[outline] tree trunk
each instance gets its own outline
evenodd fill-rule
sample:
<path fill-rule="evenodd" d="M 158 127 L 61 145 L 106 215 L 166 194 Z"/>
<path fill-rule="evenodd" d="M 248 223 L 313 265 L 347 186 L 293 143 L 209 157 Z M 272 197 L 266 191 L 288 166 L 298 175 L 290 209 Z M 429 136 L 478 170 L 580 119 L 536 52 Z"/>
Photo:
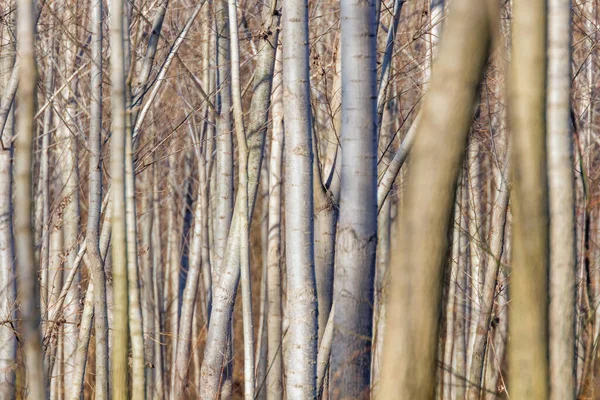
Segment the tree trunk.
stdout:
<path fill-rule="evenodd" d="M 552 400 L 575 399 L 575 297 L 576 293 L 575 278 L 575 217 L 573 159 L 572 154 L 573 148 L 570 127 L 571 63 L 571 2 L 563 0 L 549 0 L 548 5 L 548 77 L 547 88 L 548 92 L 547 109 L 548 182 L 550 221 L 550 305 L 549 313 L 550 323 L 549 341 L 550 365 L 550 395 Z"/>
<path fill-rule="evenodd" d="M 421 110 L 422 116 L 412 154 L 412 160 L 403 199 L 402 231 L 392 258 L 392 278 L 386 337 L 386 356 L 384 363 L 381 398 L 433 399 L 435 394 L 436 360 L 438 352 L 438 321 L 441 309 L 443 267 L 446 261 L 448 230 L 456 183 L 480 82 L 490 46 L 491 25 L 496 11 L 493 2 L 477 2 L 470 0 L 454 0 L 446 23 L 444 40 L 440 47 L 429 90 Z"/>
<path fill-rule="evenodd" d="M 126 207 L 125 200 L 126 184 L 125 180 L 126 144 L 125 76 L 124 53 L 124 28 L 123 23 L 124 7 L 123 0 L 112 0 L 110 12 L 110 35 L 111 57 L 110 61 L 111 83 L 112 128 L 111 149 L 112 206 L 112 260 L 114 315 L 112 349 L 112 400 L 124 400 L 129 398 L 128 381 L 128 329 L 129 323 L 128 302 L 128 289 L 126 227 Z"/>
<path fill-rule="evenodd" d="M 287 351 L 285 356 L 286 374 L 286 392 L 288 397 L 297 398 L 316 398 L 316 369 L 318 327 L 317 322 L 317 296 L 315 283 L 314 240 L 313 174 L 313 155 L 311 125 L 308 18 L 308 4 L 306 0 L 290 0 L 283 3 L 283 98 L 286 141 L 285 151 L 286 175 L 284 182 L 286 203 L 285 212 L 286 229 L 285 234 L 287 289 L 287 316 L 290 324 L 287 332 Z"/>
<path fill-rule="evenodd" d="M 334 292 L 335 313 L 331 367 L 330 395 L 336 398 L 368 398 L 370 385 L 372 322 L 377 233 L 377 108 L 376 49 L 376 14 L 375 3 L 356 0 L 342 0 L 341 7 L 342 108 L 341 145 L 342 149 L 340 211 L 336 253 Z"/>
<path fill-rule="evenodd" d="M 18 67 L 19 85 L 18 91 L 19 109 L 17 116 L 18 133 L 15 146 L 15 231 L 17 286 L 20 303 L 20 322 L 19 327 L 20 341 L 23 347 L 27 378 L 27 399 L 46 399 L 46 380 L 43 368 L 40 326 L 40 305 L 39 296 L 40 292 L 36 274 L 37 268 L 34 239 L 32 178 L 33 164 L 33 140 L 35 132 L 35 107 L 37 76 L 35 52 L 35 14 L 33 1 L 25 0 L 18 2 L 17 37 L 17 49 L 20 59 Z"/>
<path fill-rule="evenodd" d="M 508 361 L 511 367 L 509 373 L 510 394 L 512 398 L 549 398 L 548 345 L 548 266 L 549 258 L 548 211 L 546 159 L 546 128 L 545 124 L 546 90 L 546 1 L 542 0 L 514 1 L 513 9 L 512 48 L 510 78 L 508 90 L 509 120 L 512 136 L 514 185 L 513 192 L 514 240 L 510 294 L 511 304 L 509 319 L 511 338 L 508 344 Z"/>
<path fill-rule="evenodd" d="M 268 301 L 267 316 L 268 341 L 267 358 L 267 400 L 283 400 L 282 317 L 282 293 L 281 286 L 282 282 L 281 263 L 281 212 L 282 156 L 284 145 L 282 88 L 282 76 L 281 47 L 277 51 L 275 64 L 272 101 L 272 119 L 273 123 L 269 164 L 268 227 L 267 280 L 267 297 Z"/>

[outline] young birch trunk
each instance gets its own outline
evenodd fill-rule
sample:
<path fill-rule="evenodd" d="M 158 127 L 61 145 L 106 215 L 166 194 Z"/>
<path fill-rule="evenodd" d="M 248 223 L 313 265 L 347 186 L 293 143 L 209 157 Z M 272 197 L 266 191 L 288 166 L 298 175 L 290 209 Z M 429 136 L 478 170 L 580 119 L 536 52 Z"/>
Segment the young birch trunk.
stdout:
<path fill-rule="evenodd" d="M 514 240 L 510 294 L 511 298 L 511 308 L 509 314 L 509 324 L 512 339 L 508 342 L 509 381 L 509 392 L 512 398 L 549 398 L 548 343 L 548 274 L 549 252 L 546 148 L 545 104 L 546 96 L 546 0 L 518 0 L 513 3 L 512 58 L 508 91 L 509 110 L 509 120 L 512 136 L 514 187 L 513 192 Z M 562 226 L 567 230 L 572 226 Z"/>
<path fill-rule="evenodd" d="M 101 0 L 91 0 L 92 26 L 91 25 L 92 37 L 91 90 L 92 100 L 90 114 L 90 128 L 88 144 L 90 150 L 89 161 L 89 202 L 86 244 L 94 291 L 87 290 L 94 295 L 94 314 L 96 349 L 95 393 L 97 400 L 108 400 L 108 362 L 109 358 L 108 347 L 108 333 L 106 287 L 106 279 L 103 262 L 100 250 L 100 224 L 102 197 L 102 166 L 101 162 L 102 130 L 102 21 L 103 12 Z"/>
<path fill-rule="evenodd" d="M 221 373 L 224 362 L 230 323 L 232 316 L 234 302 L 240 275 L 240 222 L 238 217 L 234 216 L 225 253 L 225 258 L 222 263 L 218 280 L 213 280 L 213 305 L 210 324 L 207 335 L 206 346 L 202 364 L 200 397 L 205 398 L 215 398 L 219 392 L 221 385 Z M 260 43 L 259 50 L 257 54 L 252 99 L 249 112 L 249 120 L 247 132 L 248 156 L 248 205 L 249 213 L 248 220 L 251 221 L 257 192 L 263 155 L 263 150 L 271 92 L 271 88 L 276 45 L 278 36 L 279 14 L 276 8 L 272 8 L 273 12 L 265 8 L 263 14 L 265 21 L 266 33 Z M 241 203 L 236 198 L 236 207 L 240 207 Z M 214 220 L 214 225 L 219 222 Z"/>
<path fill-rule="evenodd" d="M 110 62 L 111 80 L 112 133 L 111 144 L 111 174 L 112 208 L 112 261 L 114 313 L 112 349 L 111 353 L 112 359 L 112 399 L 117 400 L 125 400 L 129 398 L 128 381 L 128 328 L 129 324 L 128 301 L 128 289 L 126 227 L 125 181 L 126 135 L 125 86 L 124 39 L 124 5 L 123 0 L 112 0 L 110 12 L 111 25 L 110 34 L 111 58 Z"/>
<path fill-rule="evenodd" d="M 573 163 L 572 153 L 573 149 L 570 128 L 571 62 L 571 2 L 567 0 L 549 0 L 548 5 L 548 86 L 547 113 L 548 178 L 550 222 L 550 307 L 549 311 L 550 325 L 549 339 L 550 367 L 550 395 L 552 400 L 567 400 L 575 398 L 575 297 L 576 293 L 575 274 L 575 215 Z"/>
<path fill-rule="evenodd" d="M 37 277 L 34 240 L 32 179 L 33 163 L 33 139 L 35 131 L 35 107 L 37 76 L 35 53 L 35 14 L 33 1 L 18 1 L 17 22 L 17 51 L 20 57 L 18 68 L 19 85 L 18 89 L 19 107 L 17 118 L 18 133 L 15 146 L 15 232 L 17 285 L 20 301 L 20 316 L 19 333 L 24 352 L 25 364 L 27 377 L 28 399 L 46 399 L 46 381 L 43 367 L 40 326 L 40 313 L 39 288 Z"/>
<path fill-rule="evenodd" d="M 316 368 L 318 327 L 317 322 L 317 304 L 314 265 L 313 159 L 311 125 L 308 18 L 308 5 L 306 0 L 285 0 L 283 4 L 283 96 L 286 143 L 285 149 L 286 177 L 284 182 L 286 203 L 285 212 L 286 229 L 285 234 L 288 313 L 289 325 L 285 360 L 286 370 L 286 393 L 289 398 L 316 398 Z"/>
<path fill-rule="evenodd" d="M 0 398 L 12 399 L 15 395 L 15 388 L 17 344 L 15 332 L 16 322 L 12 322 L 16 317 L 15 269 L 15 256 L 13 222 L 13 148 L 12 144 L 14 128 L 14 105 L 10 110 L 4 129 L 0 131 L 0 137 L 3 145 L 0 151 L 0 215 L 4 216 L 0 221 L 0 320 L 5 321 L 0 327 Z M 2 47 L 2 52 L 0 56 L 0 88 L 2 92 L 6 89 L 11 71 L 15 67 L 14 63 L 15 57 L 14 51 L 15 43 L 9 30 L 9 25 L 5 24 L 0 30 L 0 43 Z M 47 224 L 44 228 L 47 237 Z"/>
<path fill-rule="evenodd" d="M 356 0 L 343 0 L 341 4 L 342 108 L 341 143 L 342 150 L 340 212 L 337 240 L 334 287 L 334 302 L 336 306 L 334 317 L 334 336 L 332 349 L 330 395 L 336 398 L 369 398 L 370 383 L 372 322 L 377 233 L 377 152 L 376 71 L 376 14 L 375 3 Z"/>
<path fill-rule="evenodd" d="M 448 231 L 456 183 L 470 125 L 477 93 L 490 46 L 491 25 L 496 6 L 491 2 L 476 2 L 472 0 L 454 0 L 446 23 L 444 40 L 439 49 L 437 63 L 434 67 L 429 91 L 422 107 L 422 117 L 413 149 L 411 168 L 408 173 L 406 190 L 403 199 L 402 232 L 398 241 L 397 251 L 392 256 L 392 275 L 386 337 L 386 354 L 384 359 L 383 380 L 380 398 L 433 399 L 435 394 L 439 327 L 438 321 L 441 309 L 443 268 L 446 261 Z M 444 129 L 444 135 L 439 135 L 440 129 Z"/>
<path fill-rule="evenodd" d="M 273 122 L 269 165 L 269 197 L 267 273 L 267 297 L 268 301 L 267 316 L 268 343 L 267 356 L 267 400 L 281 400 L 283 395 L 282 323 L 281 258 L 281 216 L 282 156 L 284 144 L 283 119 L 282 86 L 282 75 L 281 48 L 277 49 L 273 83 L 272 118 Z"/>

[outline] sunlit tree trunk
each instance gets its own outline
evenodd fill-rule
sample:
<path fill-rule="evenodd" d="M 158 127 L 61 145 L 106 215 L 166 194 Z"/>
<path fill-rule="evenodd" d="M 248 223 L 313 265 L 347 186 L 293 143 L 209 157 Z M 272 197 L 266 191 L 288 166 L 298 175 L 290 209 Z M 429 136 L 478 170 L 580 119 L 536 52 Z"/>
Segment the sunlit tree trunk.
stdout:
<path fill-rule="evenodd" d="M 548 89 L 547 110 L 548 182 L 550 221 L 550 305 L 549 313 L 550 323 L 549 341 L 550 365 L 550 386 L 551 400 L 573 399 L 575 395 L 575 297 L 576 293 L 575 280 L 575 230 L 573 158 L 572 154 L 573 148 L 570 127 L 571 69 L 571 2 L 567 0 L 549 0 L 548 5 Z"/>
<path fill-rule="evenodd" d="M 0 131 L 2 146 L 0 150 L 0 215 L 4 216 L 0 221 L 0 318 L 4 321 L 13 321 L 16 316 L 15 269 L 15 256 L 13 222 L 13 155 L 14 105 L 10 111 L 4 129 Z M 15 391 L 15 364 L 17 352 L 17 342 L 13 323 L 5 323 L 0 326 L 0 398 L 14 399 Z M 0 42 L 1 46 L 0 61 L 0 93 L 6 90 L 14 64 L 16 43 L 11 36 L 10 25 L 6 22 L 0 30 Z"/>
<path fill-rule="evenodd" d="M 267 316 L 268 343 L 267 356 L 268 363 L 267 386 L 267 399 L 272 400 L 279 400 L 283 398 L 282 319 L 282 292 L 281 287 L 282 281 L 281 262 L 281 197 L 282 175 L 282 156 L 284 144 L 282 88 L 282 73 L 281 48 L 278 48 L 275 62 L 271 116 L 273 121 L 269 167 L 268 251 L 267 256 L 267 297 L 268 301 Z"/>
<path fill-rule="evenodd" d="M 129 324 L 128 301 L 127 247 L 126 238 L 125 171 L 126 122 L 125 105 L 124 29 L 123 22 L 124 7 L 123 0 L 112 0 L 110 11 L 110 36 L 111 56 L 110 60 L 111 82 L 111 100 L 112 114 L 111 163 L 112 219 L 112 261 L 113 283 L 114 318 L 112 329 L 113 334 L 111 354 L 112 362 L 111 376 L 112 396 L 113 400 L 124 400 L 129 398 L 128 381 L 128 328 Z"/>
<path fill-rule="evenodd" d="M 336 250 L 336 264 L 334 284 L 334 302 L 336 306 L 332 349 L 330 395 L 334 397 L 367 398 L 370 387 L 371 347 L 376 245 L 377 241 L 377 169 L 376 58 L 376 10 L 374 1 L 342 0 L 341 5 L 342 108 L 341 143 L 342 149 L 340 211 Z"/>
<path fill-rule="evenodd" d="M 422 116 L 412 154 L 412 162 L 408 174 L 404 196 L 399 238 L 392 259 L 390 298 L 387 311 L 388 315 L 381 398 L 434 399 L 439 328 L 438 320 L 441 309 L 443 268 L 446 262 L 448 230 L 457 177 L 465 147 L 480 82 L 490 46 L 491 21 L 495 18 L 495 4 L 491 2 L 477 2 L 470 0 L 453 0 L 444 30 L 444 36 L 432 74 L 432 79 L 422 109 Z"/>
<path fill-rule="evenodd" d="M 232 317 L 233 307 L 240 276 L 240 250 L 239 219 L 234 216 L 223 262 L 219 274 L 219 279 L 213 281 L 213 305 L 202 365 L 200 395 L 204 398 L 214 398 L 219 391 L 221 383 L 221 374 L 229 330 L 230 321 Z M 249 119 L 247 133 L 248 153 L 248 197 L 249 221 L 251 221 L 254 208 L 260 174 L 266 130 L 266 124 L 270 102 L 273 69 L 278 32 L 279 14 L 263 7 L 263 17 L 265 21 L 265 27 L 269 28 L 262 38 L 256 58 L 256 65 L 253 83 L 253 94 L 248 115 Z M 241 203 L 236 198 L 236 207 L 240 207 Z M 219 223 L 213 219 L 214 224 Z"/>
<path fill-rule="evenodd" d="M 286 176 L 284 183 L 286 204 L 285 211 L 285 236 L 288 314 L 289 326 L 287 333 L 287 351 L 285 355 L 286 381 L 286 392 L 288 397 L 297 398 L 316 398 L 317 322 L 317 304 L 314 266 L 313 156 L 312 147 L 309 66 L 308 7 L 306 0 L 285 0 L 283 4 L 282 39 L 283 59 L 283 96 L 286 144 L 285 149 Z"/>
<path fill-rule="evenodd" d="M 40 326 L 40 307 L 34 239 L 32 178 L 33 162 L 33 141 L 35 130 L 35 108 L 37 75 L 35 53 L 35 14 L 33 1 L 18 1 L 17 32 L 17 49 L 20 59 L 18 66 L 19 85 L 18 90 L 19 110 L 17 114 L 17 122 L 18 132 L 15 145 L 15 234 L 17 285 L 20 302 L 20 320 L 19 328 L 20 340 L 23 347 L 27 377 L 27 399 L 46 399 L 46 388 L 42 357 Z"/>
<path fill-rule="evenodd" d="M 546 0 L 518 0 L 513 3 L 512 50 L 508 95 L 514 177 L 513 196 L 513 218 L 514 239 L 510 294 L 512 302 L 508 320 L 512 339 L 508 342 L 509 382 L 509 392 L 512 398 L 549 398 L 548 343 L 548 278 L 549 248 L 546 155 L 546 20 Z"/>
<path fill-rule="evenodd" d="M 97 400 L 108 400 L 108 333 L 106 299 L 106 280 L 100 248 L 100 223 L 102 196 L 102 171 L 101 156 L 102 134 L 102 31 L 103 9 L 101 0 L 91 0 L 92 18 L 92 57 L 91 72 L 92 86 L 91 90 L 92 100 L 90 119 L 90 132 L 88 140 L 88 144 L 90 151 L 89 162 L 90 188 L 88 212 L 87 241 L 87 253 L 93 278 L 94 290 L 90 291 L 94 296 L 94 306 L 96 366 L 95 376 L 96 380 L 95 392 Z"/>

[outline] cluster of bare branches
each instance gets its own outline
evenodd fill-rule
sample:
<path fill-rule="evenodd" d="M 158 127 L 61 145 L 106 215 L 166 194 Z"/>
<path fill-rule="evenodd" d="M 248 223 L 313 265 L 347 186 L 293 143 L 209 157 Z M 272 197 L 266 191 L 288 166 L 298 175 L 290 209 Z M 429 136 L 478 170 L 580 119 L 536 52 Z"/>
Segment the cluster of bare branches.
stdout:
<path fill-rule="evenodd" d="M 600 273 L 597 111 L 598 0 L 281 0 L 0 0 L 0 399 L 282 399 L 591 399 L 599 389 Z"/>

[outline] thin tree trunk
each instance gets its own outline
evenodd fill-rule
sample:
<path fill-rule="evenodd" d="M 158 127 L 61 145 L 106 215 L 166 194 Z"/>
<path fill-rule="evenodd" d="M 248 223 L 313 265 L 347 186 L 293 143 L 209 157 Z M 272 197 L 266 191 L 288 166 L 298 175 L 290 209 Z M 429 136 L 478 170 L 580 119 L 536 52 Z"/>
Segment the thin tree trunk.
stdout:
<path fill-rule="evenodd" d="M 70 400 L 80 400 L 84 391 L 85 375 L 86 367 L 88 360 L 88 349 L 92 328 L 92 323 L 95 318 L 95 305 L 94 284 L 89 282 L 87 290 L 81 318 L 79 334 L 75 356 L 73 379 L 73 387 L 67 388 Z M 97 357 L 95 362 L 98 362 Z"/>
<path fill-rule="evenodd" d="M 111 88 L 112 124 L 111 153 L 112 203 L 112 260 L 114 315 L 112 349 L 112 399 L 117 400 L 124 400 L 129 398 L 128 381 L 128 329 L 129 324 L 128 301 L 127 247 L 125 189 L 126 135 L 125 90 L 124 39 L 124 28 L 123 24 L 124 8 L 123 0 L 112 0 L 110 12 L 111 23 L 110 31 L 111 60 L 110 65 L 112 86 Z"/>
<path fill-rule="evenodd" d="M 408 172 L 407 184 L 403 200 L 402 232 L 392 259 L 392 277 L 386 337 L 386 356 L 384 362 L 381 398 L 433 399 L 435 394 L 436 360 L 438 352 L 438 320 L 441 309 L 443 268 L 448 246 L 447 242 L 448 230 L 457 177 L 472 118 L 473 108 L 490 46 L 491 24 L 495 17 L 496 5 L 492 2 L 477 2 L 470 0 L 454 0 L 445 27 L 445 39 L 439 49 L 437 66 L 433 72 L 429 92 L 422 107 L 422 117 L 413 149 L 411 168 Z M 438 135 L 441 128 L 445 129 L 444 135 Z"/>
<path fill-rule="evenodd" d="M 17 339 L 15 330 L 16 320 L 15 265 L 15 256 L 13 223 L 13 147 L 12 143 L 14 130 L 14 105 L 9 112 L 6 124 L 0 134 L 2 145 L 0 151 L 0 215 L 4 216 L 0 220 L 0 319 L 5 322 L 0 326 L 0 398 L 12 399 L 15 395 L 16 373 Z M 6 78 L 10 76 L 10 72 L 15 66 L 15 42 L 10 36 L 9 24 L 7 22 L 0 30 L 0 43 L 2 47 L 2 52 L 0 56 L 0 91 L 4 91 L 9 83 Z M 49 238 L 47 225 L 43 225 L 47 238 Z M 46 250 L 46 261 L 48 259 Z"/>
<path fill-rule="evenodd" d="M 37 75 L 35 53 L 35 27 L 34 18 L 35 14 L 33 1 L 24 0 L 18 2 L 17 37 L 17 49 L 20 59 L 18 67 L 19 85 L 18 95 L 19 99 L 19 111 L 17 117 L 18 131 L 15 147 L 15 239 L 17 262 L 17 280 L 20 303 L 20 316 L 19 333 L 24 352 L 25 363 L 27 374 L 28 399 L 46 399 L 46 381 L 43 368 L 40 327 L 40 315 L 39 286 L 36 277 L 35 247 L 34 242 L 32 178 L 33 162 L 33 139 L 35 131 L 35 106 Z"/>
<path fill-rule="evenodd" d="M 476 400 L 482 398 L 485 389 L 484 380 L 486 361 L 493 354 L 488 347 L 488 343 L 493 340 L 492 323 L 495 317 L 493 313 L 496 289 L 503 253 L 506 221 L 509 193 L 507 178 L 508 168 L 506 162 L 501 164 L 503 169 L 493 171 L 497 189 L 493 206 L 491 227 L 493 227 L 490 238 L 489 249 L 481 298 L 480 311 L 473 348 L 472 359 L 469 376 L 468 400 Z"/>
<path fill-rule="evenodd" d="M 281 266 L 281 212 L 282 156 L 284 144 L 283 111 L 282 95 L 283 91 L 282 78 L 281 48 L 277 48 L 277 52 L 274 72 L 272 110 L 272 130 L 269 173 L 269 207 L 268 224 L 267 297 L 268 301 L 267 316 L 268 333 L 267 368 L 267 400 L 281 400 L 283 396 L 282 319 L 282 298 L 281 283 L 282 279 Z"/>
<path fill-rule="evenodd" d="M 102 140 L 101 136 L 102 126 L 102 21 L 103 12 L 101 0 L 91 0 L 92 12 L 92 53 L 91 74 L 92 84 L 91 93 L 92 97 L 90 125 L 88 144 L 90 150 L 89 163 L 90 187 L 86 244 L 92 278 L 94 290 L 88 289 L 88 295 L 93 293 L 94 299 L 94 306 L 96 366 L 95 376 L 96 380 L 95 392 L 97 400 L 108 400 L 108 362 L 109 358 L 108 347 L 108 332 L 106 288 L 106 278 L 100 248 L 100 224 L 102 197 L 102 175 L 101 152 Z"/>

